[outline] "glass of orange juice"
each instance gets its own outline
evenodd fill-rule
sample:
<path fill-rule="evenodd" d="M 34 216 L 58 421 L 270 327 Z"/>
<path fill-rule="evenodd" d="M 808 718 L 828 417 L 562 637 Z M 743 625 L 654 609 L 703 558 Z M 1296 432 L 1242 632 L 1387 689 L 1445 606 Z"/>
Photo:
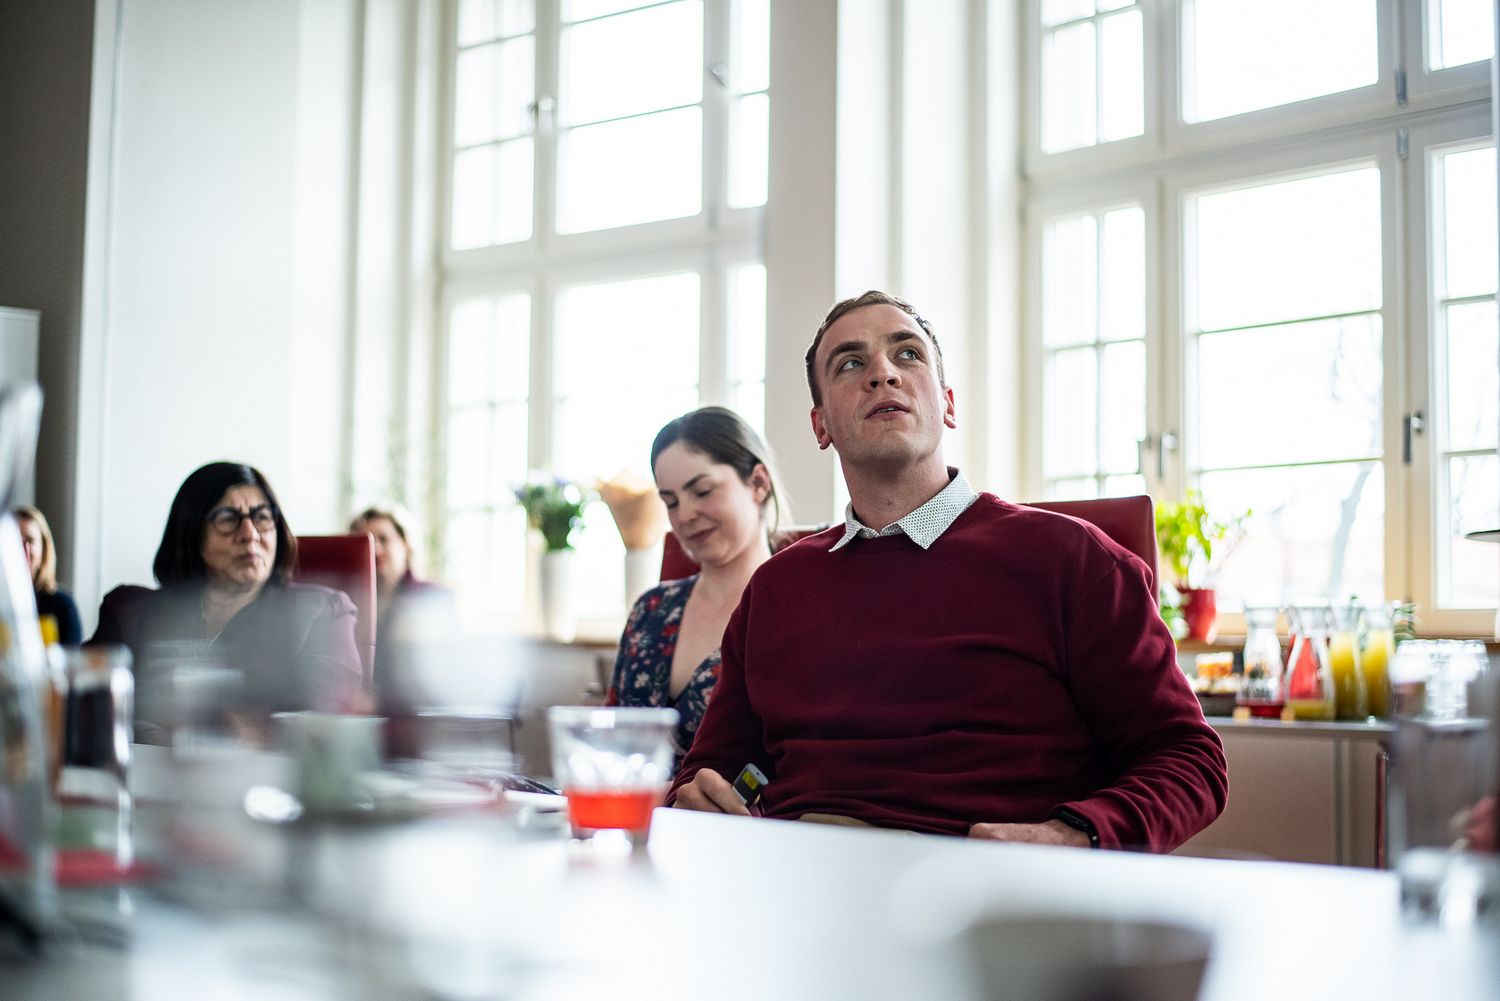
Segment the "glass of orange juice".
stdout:
<path fill-rule="evenodd" d="M 662 803 L 671 775 L 674 753 L 672 734 L 680 716 L 670 708 L 558 706 L 548 710 L 554 778 L 566 794 L 573 839 L 593 843 L 607 842 L 639 848 L 646 844 L 653 810 Z"/>

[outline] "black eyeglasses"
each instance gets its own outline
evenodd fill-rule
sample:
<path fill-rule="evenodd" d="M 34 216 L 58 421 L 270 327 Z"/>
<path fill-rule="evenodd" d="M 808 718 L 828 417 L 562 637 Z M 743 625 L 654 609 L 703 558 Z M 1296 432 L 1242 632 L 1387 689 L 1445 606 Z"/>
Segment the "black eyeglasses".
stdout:
<path fill-rule="evenodd" d="M 228 506 L 215 509 L 207 517 L 207 523 L 219 534 L 228 536 L 237 532 L 242 522 L 248 519 L 259 533 L 266 534 L 275 529 L 276 523 L 276 512 L 270 505 L 259 505 L 245 512 Z"/>

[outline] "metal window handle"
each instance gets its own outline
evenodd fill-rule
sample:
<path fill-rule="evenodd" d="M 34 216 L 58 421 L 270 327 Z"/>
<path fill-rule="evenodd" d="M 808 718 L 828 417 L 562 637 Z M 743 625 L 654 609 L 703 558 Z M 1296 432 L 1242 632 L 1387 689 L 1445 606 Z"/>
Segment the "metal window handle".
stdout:
<path fill-rule="evenodd" d="M 1409 465 L 1412 461 L 1413 443 L 1413 436 L 1423 434 L 1425 430 L 1425 418 L 1423 412 L 1419 410 L 1403 415 L 1403 427 L 1402 462 Z"/>
<path fill-rule="evenodd" d="M 1145 437 L 1138 440 L 1138 467 L 1143 469 L 1145 464 L 1139 457 L 1141 451 L 1154 448 L 1156 455 L 1156 479 L 1158 483 L 1165 477 L 1166 452 L 1177 450 L 1178 444 L 1178 435 L 1173 431 L 1163 431 L 1159 435 L 1148 432 Z"/>

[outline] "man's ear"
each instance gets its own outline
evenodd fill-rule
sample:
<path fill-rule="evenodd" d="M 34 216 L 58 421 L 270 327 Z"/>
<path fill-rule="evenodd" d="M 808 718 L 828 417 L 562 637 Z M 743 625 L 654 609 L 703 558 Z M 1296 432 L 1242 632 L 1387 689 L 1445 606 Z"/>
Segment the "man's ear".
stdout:
<path fill-rule="evenodd" d="M 946 427 L 952 429 L 957 427 L 955 400 L 953 391 L 951 387 L 944 387 L 945 404 L 944 415 L 944 423 Z"/>
<path fill-rule="evenodd" d="M 811 409 L 810 417 L 813 431 L 820 450 L 825 450 L 833 444 L 832 439 L 824 423 L 820 405 Z"/>

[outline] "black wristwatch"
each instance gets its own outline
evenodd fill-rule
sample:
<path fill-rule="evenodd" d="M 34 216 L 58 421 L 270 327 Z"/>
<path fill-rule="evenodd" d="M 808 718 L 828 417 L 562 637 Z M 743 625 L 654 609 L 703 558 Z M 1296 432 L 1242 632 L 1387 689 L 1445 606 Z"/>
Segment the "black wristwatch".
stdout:
<path fill-rule="evenodd" d="M 1051 817 L 1060 821 L 1072 828 L 1085 834 L 1089 840 L 1089 848 L 1094 849 L 1100 848 L 1100 840 L 1095 826 L 1087 817 L 1068 807 L 1064 806 L 1056 808 L 1052 813 Z"/>

